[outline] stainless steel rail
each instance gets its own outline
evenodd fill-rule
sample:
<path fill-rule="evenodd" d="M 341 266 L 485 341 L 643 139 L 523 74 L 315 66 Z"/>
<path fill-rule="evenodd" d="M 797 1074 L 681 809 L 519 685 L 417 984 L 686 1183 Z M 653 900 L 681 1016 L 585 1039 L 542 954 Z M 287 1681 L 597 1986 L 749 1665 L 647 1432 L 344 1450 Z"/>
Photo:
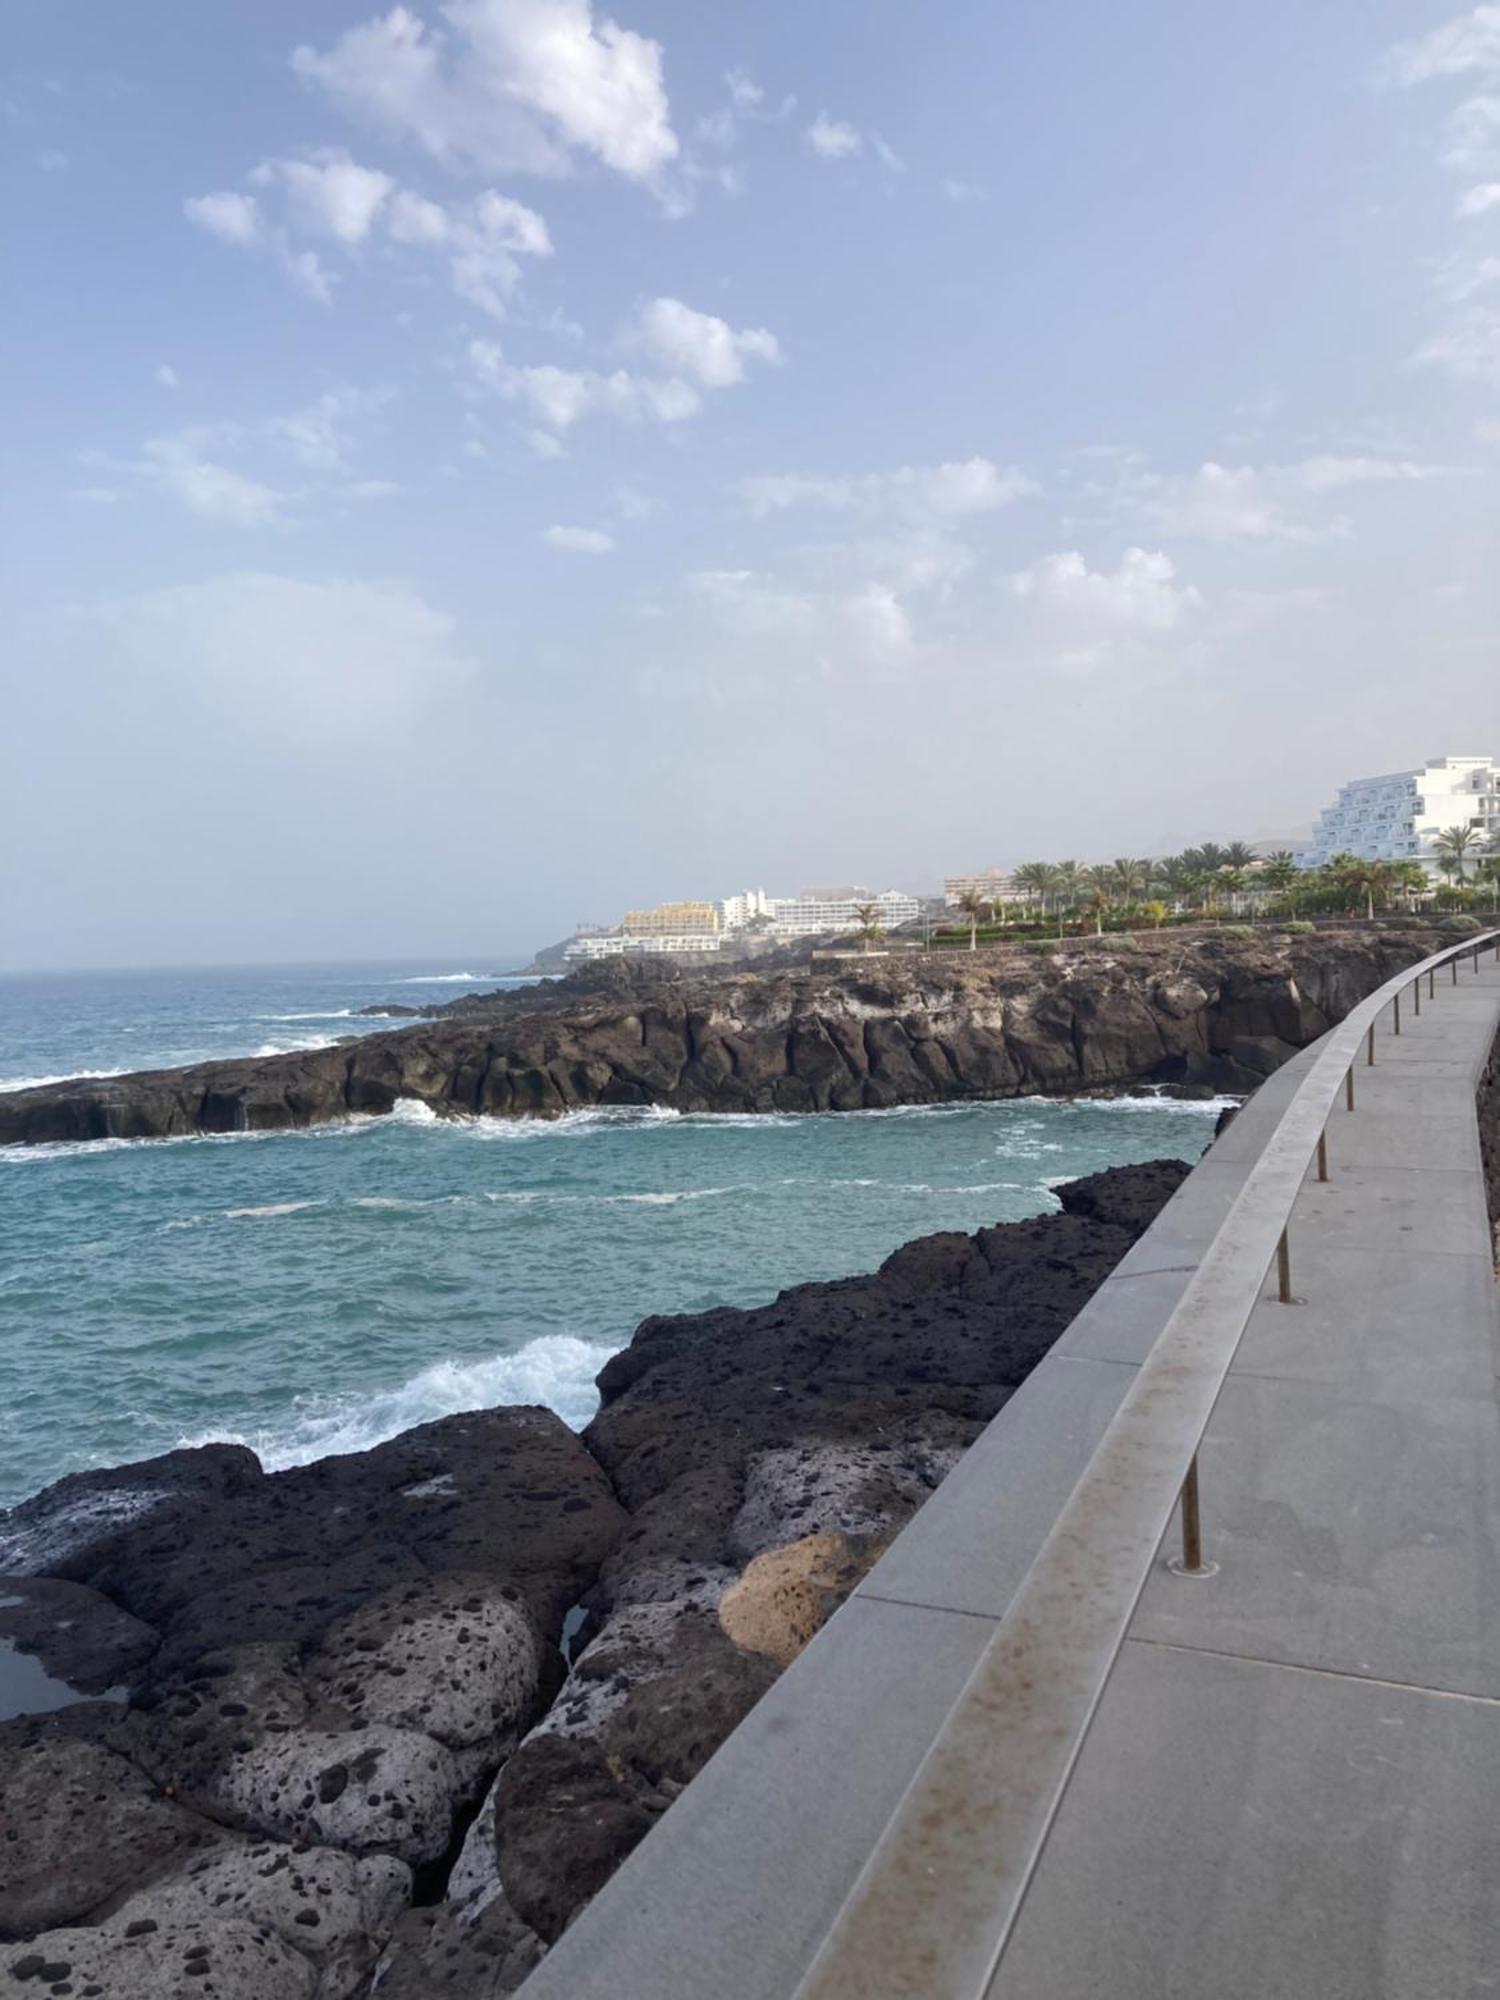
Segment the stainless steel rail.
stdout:
<path fill-rule="evenodd" d="M 1197 1502 L 1197 1452 L 1273 1259 L 1280 1301 L 1292 1306 L 1289 1217 L 1312 1162 L 1321 1179 L 1329 1176 L 1329 1119 L 1338 1096 L 1356 1116 L 1355 1068 L 1377 1061 L 1377 1028 L 1388 1013 L 1392 1034 L 1402 1034 L 1401 999 L 1410 991 L 1415 1006 L 1406 1032 L 1439 1012 L 1437 970 L 1448 966 L 1453 984 L 1492 947 L 1500 962 L 1500 932 L 1494 930 L 1426 960 L 1385 984 L 1331 1030 L 1043 1544 L 981 1659 L 857 1880 L 796 1993 L 799 2000 L 982 2000 L 991 1987 L 1027 1888 L 1135 1609 L 1180 1499 L 1183 1521 L 1182 1576 L 1212 1574 L 1202 1555 Z"/>

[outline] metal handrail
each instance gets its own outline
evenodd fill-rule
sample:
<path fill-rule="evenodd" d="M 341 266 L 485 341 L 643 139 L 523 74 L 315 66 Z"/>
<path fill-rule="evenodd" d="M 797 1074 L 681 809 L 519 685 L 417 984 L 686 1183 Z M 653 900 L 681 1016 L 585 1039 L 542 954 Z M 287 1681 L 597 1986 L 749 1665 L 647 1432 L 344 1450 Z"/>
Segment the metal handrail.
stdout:
<path fill-rule="evenodd" d="M 962 1693 L 872 1852 L 794 1996 L 800 2000 L 981 2000 L 991 1985 L 1059 1804 L 1172 1516 L 1182 1501 L 1185 1546 L 1178 1573 L 1210 1574 L 1197 1542 L 1197 1453 L 1273 1259 L 1278 1264 L 1278 1296 L 1291 1304 L 1288 1219 L 1312 1161 L 1328 1177 L 1327 1122 L 1339 1093 L 1355 1109 L 1355 1065 L 1375 1062 L 1375 1028 L 1386 1009 L 1401 1034 L 1400 1001 L 1410 988 L 1419 1014 L 1424 979 L 1434 1002 L 1439 968 L 1473 960 L 1492 945 L 1500 962 L 1500 930 L 1436 954 L 1381 986 L 1332 1030 L 1271 1135 L 1011 1601 Z"/>

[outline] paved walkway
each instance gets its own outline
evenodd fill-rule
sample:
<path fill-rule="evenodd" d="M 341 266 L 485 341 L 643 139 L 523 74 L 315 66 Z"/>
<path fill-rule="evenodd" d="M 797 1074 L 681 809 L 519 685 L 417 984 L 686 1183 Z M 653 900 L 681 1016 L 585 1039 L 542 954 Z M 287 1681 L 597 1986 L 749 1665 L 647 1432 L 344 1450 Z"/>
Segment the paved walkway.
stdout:
<path fill-rule="evenodd" d="M 1307 1181 L 1290 1223 L 1295 1306 L 1280 1306 L 1272 1287 L 1254 1314 L 1200 1454 L 1205 1542 L 1218 1574 L 1182 1580 L 1158 1563 L 1133 1622 L 989 1994 L 996 2000 L 1442 2000 L 1500 1992 L 1500 1417 L 1495 1396 L 1496 1300 L 1473 1091 L 1500 1017 L 1500 971 L 1492 958 L 1378 1038 L 1376 1067 L 1357 1071 L 1357 1110 L 1333 1115 L 1328 1185 Z M 1304 1069 L 1303 1056 L 1267 1084 L 857 1593 L 760 1705 L 527 1983 L 526 2000 L 789 2000 L 803 1973 Z"/>

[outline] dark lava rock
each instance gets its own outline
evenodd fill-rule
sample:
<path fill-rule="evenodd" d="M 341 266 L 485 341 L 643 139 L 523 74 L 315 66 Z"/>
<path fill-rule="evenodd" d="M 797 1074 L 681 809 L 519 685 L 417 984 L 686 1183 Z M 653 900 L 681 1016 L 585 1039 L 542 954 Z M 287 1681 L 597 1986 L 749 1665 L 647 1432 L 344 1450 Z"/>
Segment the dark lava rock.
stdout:
<path fill-rule="evenodd" d="M 56 1579 L 0 1575 L 0 1640 L 7 1640 L 20 1652 L 35 1656 L 48 1675 L 80 1694 L 99 1695 L 132 1684 L 157 1649 L 157 1632 L 88 1587 Z"/>
<path fill-rule="evenodd" d="M 493 1806 L 499 1873 L 509 1905 L 536 1934 L 554 1940 L 776 1677 L 778 1664 L 735 1644 L 718 1619 L 717 1604 L 753 1558 L 816 1535 L 887 1538 L 902 1526 L 1039 1360 L 1189 1172 L 1184 1162 L 1160 1161 L 1098 1175 L 1061 1191 L 1065 1212 L 975 1232 L 932 1235 L 902 1247 L 872 1276 L 792 1288 L 766 1307 L 648 1320 L 599 1376 L 604 1406 L 585 1435 L 634 1517 L 589 1601 L 600 1623 L 551 1710 L 500 1771 Z"/>
<path fill-rule="evenodd" d="M 614 965 L 578 973 L 554 987 L 468 997 L 435 1019 L 317 1049 L 110 1078 L 83 1079 L 0 1095 L 0 1144 L 282 1129 L 389 1110 L 406 1098 L 451 1115 L 552 1116 L 582 1106 L 670 1106 L 681 1110 L 822 1111 L 1101 1089 L 1143 1080 L 1249 1089 L 1386 979 L 1426 954 L 1430 934 L 1366 929 L 1299 937 L 1106 939 L 1040 959 L 1009 951 L 917 955 L 862 964 L 733 971 Z"/>

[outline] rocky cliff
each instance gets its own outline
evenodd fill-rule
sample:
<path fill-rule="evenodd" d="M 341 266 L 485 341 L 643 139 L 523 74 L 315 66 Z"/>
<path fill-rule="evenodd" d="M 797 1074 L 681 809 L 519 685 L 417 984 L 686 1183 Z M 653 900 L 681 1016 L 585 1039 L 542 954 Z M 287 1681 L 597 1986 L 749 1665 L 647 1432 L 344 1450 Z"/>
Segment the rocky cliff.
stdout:
<path fill-rule="evenodd" d="M 874 958 L 866 965 L 674 977 L 661 968 L 616 966 L 537 992 L 471 1000 L 436 1020 L 307 1052 L 63 1084 L 0 1096 L 0 1144 L 282 1129 L 389 1110 L 412 1099 L 443 1115 L 552 1116 L 586 1106 L 665 1106 L 684 1111 L 851 1111 L 949 1099 L 1068 1093 L 1152 1081 L 1248 1090 L 1383 981 L 1433 948 L 1430 932 L 1373 930 L 1241 938 L 1211 933 L 1071 948 L 1054 956 L 1012 951 Z"/>
<path fill-rule="evenodd" d="M 448 1418 L 361 1454 L 268 1475 L 244 1447 L 213 1446 L 64 1480 L 0 1519 L 0 1690 L 12 1711 L 69 1705 L 0 1723 L 0 2000 L 68 1992 L 118 2000 L 428 2000 L 509 1995 L 1014 1391 L 1183 1178 L 1184 1164 L 1163 1162 L 1099 1175 L 1060 1190 L 1063 1213 L 910 1243 L 870 1276 L 794 1288 L 760 1309 L 648 1320 L 601 1375 L 602 1410 L 581 1439 L 541 1408 L 499 1409 Z"/>

